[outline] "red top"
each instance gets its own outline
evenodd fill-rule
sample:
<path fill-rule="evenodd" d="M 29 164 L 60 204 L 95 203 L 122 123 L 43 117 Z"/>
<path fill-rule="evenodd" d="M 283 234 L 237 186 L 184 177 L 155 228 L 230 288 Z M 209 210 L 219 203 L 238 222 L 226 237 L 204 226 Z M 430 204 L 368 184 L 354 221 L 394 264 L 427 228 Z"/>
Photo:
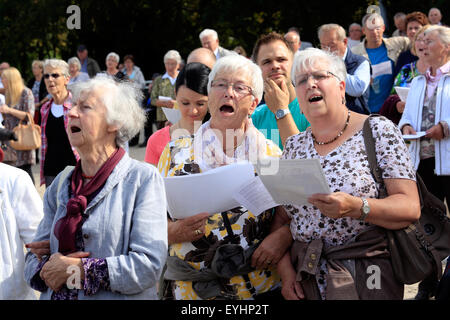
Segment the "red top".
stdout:
<path fill-rule="evenodd" d="M 171 137 L 170 136 L 170 126 L 166 126 L 152 134 L 148 140 L 145 155 L 145 161 L 156 166 L 157 166 L 160 157 L 165 147 L 170 141 Z"/>

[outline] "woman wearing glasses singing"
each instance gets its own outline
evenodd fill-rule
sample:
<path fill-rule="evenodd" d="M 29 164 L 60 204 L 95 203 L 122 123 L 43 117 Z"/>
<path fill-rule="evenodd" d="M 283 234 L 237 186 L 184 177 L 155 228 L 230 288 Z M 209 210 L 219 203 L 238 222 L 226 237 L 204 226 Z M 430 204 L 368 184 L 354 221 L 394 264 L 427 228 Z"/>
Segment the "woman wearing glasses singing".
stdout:
<path fill-rule="evenodd" d="M 376 156 L 388 195 L 385 199 L 377 199 L 381 186 L 376 184 L 370 172 L 363 136 L 363 125 L 368 116 L 349 111 L 345 104 L 345 89 L 346 69 L 342 59 L 330 53 L 315 49 L 308 49 L 298 54 L 294 60 L 292 73 L 299 102 L 311 126 L 304 132 L 288 138 L 282 158 L 288 159 L 303 158 L 319 159 L 332 194 L 314 194 L 308 200 L 309 204 L 304 206 L 289 205 L 285 207 L 294 241 L 290 251 L 278 262 L 278 271 L 282 279 L 282 294 L 287 299 L 403 299 L 403 285 L 395 280 L 384 233 L 378 226 L 389 229 L 401 229 L 419 218 L 420 209 L 414 171 L 406 147 L 399 130 L 392 122 L 383 117 L 374 117 L 369 119 L 375 142 Z"/>
<path fill-rule="evenodd" d="M 44 61 L 44 72 L 43 76 L 48 93 L 51 95 L 51 99 L 41 107 L 41 133 L 42 139 L 40 169 L 40 185 L 44 184 L 48 187 L 59 173 L 68 165 L 75 165 L 79 157 L 76 151 L 70 144 L 66 130 L 68 121 L 68 113 L 72 106 L 72 97 L 67 87 L 70 78 L 69 71 L 69 66 L 65 61 L 57 59 L 49 59 Z"/>
<path fill-rule="evenodd" d="M 288 227 L 278 222 L 271 209 L 256 216 L 242 206 L 227 211 L 210 215 L 199 215 L 198 223 L 192 232 L 193 241 L 170 244 L 164 290 L 160 291 L 166 299 L 186 300 L 209 299 L 254 299 L 280 296 L 280 282 L 274 266 L 293 241 Z M 267 157 L 279 157 L 281 153 L 280 149 L 253 126 L 250 117 L 261 99 L 263 91 L 263 80 L 260 68 L 248 59 L 238 55 L 229 55 L 218 60 L 209 75 L 208 88 L 208 107 L 212 118 L 200 127 L 192 137 L 184 137 L 170 142 L 165 148 L 159 160 L 158 167 L 163 176 L 188 175 L 202 172 L 241 161 L 255 160 Z"/>

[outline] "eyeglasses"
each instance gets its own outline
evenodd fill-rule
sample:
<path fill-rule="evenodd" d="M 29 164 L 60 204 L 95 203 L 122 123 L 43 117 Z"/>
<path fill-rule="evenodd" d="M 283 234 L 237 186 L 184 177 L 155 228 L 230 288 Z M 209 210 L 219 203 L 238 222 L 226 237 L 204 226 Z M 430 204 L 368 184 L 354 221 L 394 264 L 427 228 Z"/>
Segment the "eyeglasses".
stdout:
<path fill-rule="evenodd" d="M 50 76 L 55 79 L 56 79 L 62 75 L 57 73 L 53 73 L 51 74 L 45 74 L 42 76 L 46 79 L 49 79 L 50 77 Z"/>
<path fill-rule="evenodd" d="M 303 74 L 296 76 L 296 86 L 301 86 L 306 85 L 307 81 L 308 81 L 309 77 L 312 77 L 314 81 L 319 82 L 324 80 L 332 76 L 336 77 L 339 81 L 340 81 L 339 77 L 329 71 L 317 71 L 309 74 Z"/>
<path fill-rule="evenodd" d="M 252 88 L 244 84 L 240 83 L 230 83 L 224 80 L 215 80 L 211 82 L 211 87 L 215 90 L 219 92 L 225 92 L 228 88 L 228 87 L 232 86 L 234 93 L 238 96 L 244 96 L 248 94 L 253 94 L 252 92 Z"/>

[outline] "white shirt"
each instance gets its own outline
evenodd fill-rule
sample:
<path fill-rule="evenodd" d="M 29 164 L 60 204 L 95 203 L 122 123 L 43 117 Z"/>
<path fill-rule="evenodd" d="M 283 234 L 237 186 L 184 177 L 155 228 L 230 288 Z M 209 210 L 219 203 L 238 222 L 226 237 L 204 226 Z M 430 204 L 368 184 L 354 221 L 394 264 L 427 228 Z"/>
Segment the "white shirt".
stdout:
<path fill-rule="evenodd" d="M 169 79 L 173 87 L 175 85 L 176 79 L 177 78 L 173 78 L 166 72 L 162 77 L 162 79 L 167 79 L 165 78 Z"/>
<path fill-rule="evenodd" d="M 347 45 L 349 49 L 350 49 L 355 46 L 359 44 L 360 44 L 361 41 L 350 39 L 352 38 L 348 38 L 347 37 L 348 41 Z"/>
<path fill-rule="evenodd" d="M 63 105 L 59 105 L 54 103 L 52 103 L 51 110 L 52 115 L 56 118 L 58 118 L 64 115 L 64 110 Z"/>
<path fill-rule="evenodd" d="M 43 203 L 36 189 L 27 173 L 24 171 L 8 165 L 0 163 L 0 255 L 0 300 L 13 299 L 19 300 L 26 299 L 36 299 L 34 292 L 26 283 L 24 279 L 24 243 L 32 242 L 39 224 L 43 216 Z"/>
<path fill-rule="evenodd" d="M 220 58 L 219 53 L 219 47 L 217 47 L 214 51 L 214 53 L 216 57 L 216 59 L 219 59 Z"/>
<path fill-rule="evenodd" d="M 358 97 L 364 94 L 367 89 L 369 85 L 371 80 L 370 73 L 370 63 L 366 60 L 358 66 L 353 75 L 347 74 L 345 92 L 349 95 L 354 97 Z M 343 58 L 344 61 L 345 59 L 349 48 L 347 48 Z"/>

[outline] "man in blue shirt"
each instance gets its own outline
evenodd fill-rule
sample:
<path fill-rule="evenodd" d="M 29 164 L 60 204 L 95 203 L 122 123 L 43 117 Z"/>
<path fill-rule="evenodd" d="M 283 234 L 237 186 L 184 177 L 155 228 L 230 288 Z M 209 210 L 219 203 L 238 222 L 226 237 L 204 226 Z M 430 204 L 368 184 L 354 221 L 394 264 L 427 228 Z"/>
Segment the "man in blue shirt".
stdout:
<path fill-rule="evenodd" d="M 383 38 L 383 34 L 385 30 L 385 26 L 384 21 L 380 14 L 375 13 L 371 14 L 366 14 L 363 18 L 363 32 L 366 37 L 362 43 L 352 48 L 353 54 L 361 55 L 369 59 L 372 67 L 372 80 L 370 88 L 368 104 L 371 112 L 374 113 L 378 112 L 386 99 L 389 95 L 392 88 L 395 75 L 393 74 L 394 66 L 401 52 L 408 50 L 410 42 L 407 37 L 401 37 Z"/>
<path fill-rule="evenodd" d="M 77 55 L 80 61 L 81 67 L 81 72 L 84 72 L 88 74 L 90 78 L 92 78 L 98 73 L 101 71 L 97 61 L 89 57 L 88 56 L 88 51 L 85 45 L 80 45 L 77 50 Z"/>
<path fill-rule="evenodd" d="M 280 34 L 273 32 L 263 36 L 256 42 L 252 56 L 254 61 L 258 64 L 261 69 L 264 80 L 264 94 L 265 104 L 258 106 L 252 116 L 253 123 L 268 139 L 272 139 L 282 150 L 287 138 L 304 130 L 310 125 L 303 114 L 302 114 L 290 76 L 293 59 L 293 52 L 292 48 L 284 37 Z"/>

